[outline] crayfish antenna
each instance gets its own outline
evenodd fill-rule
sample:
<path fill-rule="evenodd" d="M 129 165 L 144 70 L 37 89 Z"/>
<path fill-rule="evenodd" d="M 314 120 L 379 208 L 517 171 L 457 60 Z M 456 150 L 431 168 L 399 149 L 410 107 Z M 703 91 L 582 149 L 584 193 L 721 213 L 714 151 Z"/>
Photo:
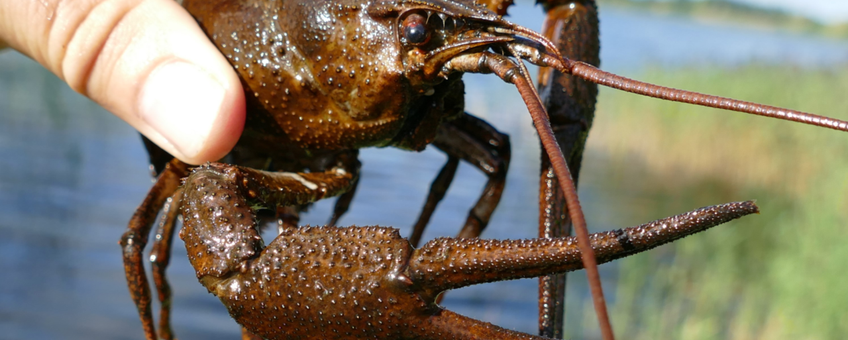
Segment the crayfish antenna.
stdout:
<path fill-rule="evenodd" d="M 576 186 L 559 145 L 555 139 L 548 115 L 542 106 L 540 98 L 527 73 L 523 64 L 519 62 L 519 67 L 524 75 L 513 77 L 512 81 L 516 87 L 527 107 L 537 131 L 543 148 L 548 156 L 553 170 L 559 181 L 559 185 L 564 195 L 566 206 L 573 224 L 582 263 L 585 267 L 594 306 L 603 338 L 605 340 L 614 340 L 614 336 L 610 322 L 599 273 L 597 269 L 597 260 L 590 243 L 589 236 L 584 214 L 577 193 Z"/>
<path fill-rule="evenodd" d="M 533 277 L 582 269 L 581 252 L 574 237 L 519 240 L 494 240 L 441 238 L 430 241 L 412 254 L 406 271 L 407 276 L 427 291 L 435 293 L 480 283 Z M 759 212 L 753 201 L 730 203 L 702 208 L 686 213 L 662 219 L 634 227 L 598 233 L 590 235 L 590 244 L 600 264 L 648 250 L 746 215 Z"/>
<path fill-rule="evenodd" d="M 565 59 L 559 60 L 552 58 L 543 57 L 547 63 L 561 72 L 570 74 L 593 83 L 632 93 L 659 99 L 746 113 L 832 129 L 848 133 L 848 122 L 841 120 L 809 113 L 723 97 L 710 95 L 651 84 L 624 77 L 601 70 L 591 65 L 582 62 Z"/>

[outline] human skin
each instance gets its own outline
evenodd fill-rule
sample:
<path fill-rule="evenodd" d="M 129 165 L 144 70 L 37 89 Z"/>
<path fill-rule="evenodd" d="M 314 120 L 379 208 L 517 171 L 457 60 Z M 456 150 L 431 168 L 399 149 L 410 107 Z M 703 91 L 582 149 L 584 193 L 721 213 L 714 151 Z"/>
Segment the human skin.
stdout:
<path fill-rule="evenodd" d="M 128 123 L 168 152 L 187 163 L 196 164 L 219 159 L 230 151 L 240 136 L 244 125 L 244 95 L 238 78 L 226 60 L 209 41 L 191 16 L 173 0 L 13 0 L 0 2 L 0 48 L 8 46 L 33 59 L 55 74 L 74 90 L 91 99 Z"/>

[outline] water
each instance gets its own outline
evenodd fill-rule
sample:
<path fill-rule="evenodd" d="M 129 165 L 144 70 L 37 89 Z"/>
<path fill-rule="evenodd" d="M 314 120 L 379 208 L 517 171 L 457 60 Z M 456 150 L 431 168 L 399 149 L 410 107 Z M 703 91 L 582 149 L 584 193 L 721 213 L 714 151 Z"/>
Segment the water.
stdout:
<path fill-rule="evenodd" d="M 33 62 L 12 52 L 0 54 L 0 201 L 0 298 L 0 339 L 141 339 L 140 325 L 125 286 L 118 241 L 128 219 L 150 186 L 144 152 L 137 134 L 124 123 L 73 92 Z M 782 32 L 690 22 L 684 19 L 608 10 L 602 12 L 603 65 L 607 70 L 634 74 L 647 64 L 685 68 L 693 65 L 733 65 L 753 61 L 825 68 L 848 61 L 848 42 Z M 517 94 L 511 87 L 494 82 L 490 76 L 468 77 L 468 111 L 479 114 L 513 137 L 514 157 L 502 203 L 484 237 L 493 238 L 533 238 L 536 218 L 536 161 L 539 153 L 534 134 Z M 362 184 L 344 224 L 397 226 L 406 234 L 426 195 L 429 184 L 444 161 L 442 154 L 431 150 L 418 154 L 392 150 L 367 150 L 363 152 Z M 234 339 L 239 331 L 217 300 L 200 287 L 188 265 L 181 242 L 177 240 L 170 276 L 176 294 L 173 306 L 177 334 L 184 339 Z M 453 310 L 507 327 L 532 332 L 536 321 L 535 280 L 522 280 L 473 287 L 449 293 L 444 305 Z M 425 238 L 453 235 L 482 189 L 484 178 L 474 168 L 462 165 L 453 186 L 434 217 Z M 591 226 L 597 230 L 621 227 L 607 224 L 603 210 L 618 192 L 604 183 L 603 174 L 583 173 L 583 186 L 596 190 L 581 192 L 590 220 L 602 221 Z M 329 204 L 324 202 L 304 218 L 304 223 L 323 224 L 328 216 Z M 517 20 L 535 28 L 541 21 L 527 5 L 516 12 Z M 603 266 L 601 275 L 614 280 L 614 266 Z"/>

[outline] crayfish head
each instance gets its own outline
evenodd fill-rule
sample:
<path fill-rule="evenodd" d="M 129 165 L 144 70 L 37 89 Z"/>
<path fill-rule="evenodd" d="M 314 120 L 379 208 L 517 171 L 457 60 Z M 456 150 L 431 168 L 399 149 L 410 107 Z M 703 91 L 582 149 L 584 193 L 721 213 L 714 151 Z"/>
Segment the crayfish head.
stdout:
<path fill-rule="evenodd" d="M 405 76 L 417 91 L 425 94 L 432 92 L 434 86 L 447 79 L 452 73 L 463 72 L 488 72 L 485 70 L 467 66 L 466 61 L 461 67 L 451 62 L 458 59 L 483 58 L 490 53 L 524 59 L 541 66 L 546 66 L 552 61 L 561 59 L 555 47 L 548 39 L 533 31 L 505 20 L 500 16 L 483 5 L 464 1 L 427 0 L 403 2 L 396 19 L 396 31 Z"/>

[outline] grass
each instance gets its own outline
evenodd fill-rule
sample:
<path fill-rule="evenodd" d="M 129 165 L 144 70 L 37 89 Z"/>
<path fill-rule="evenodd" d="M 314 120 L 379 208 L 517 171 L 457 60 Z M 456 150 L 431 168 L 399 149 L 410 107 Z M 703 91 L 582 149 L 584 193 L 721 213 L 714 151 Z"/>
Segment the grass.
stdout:
<path fill-rule="evenodd" d="M 607 286 L 616 335 L 630 339 L 833 339 L 848 334 L 848 293 L 845 269 L 848 259 L 848 134 L 770 119 L 658 101 L 614 91 L 602 90 L 596 120 L 589 139 L 587 160 L 584 166 L 584 185 L 614 192 L 610 204 L 630 205 L 630 212 L 612 218 L 622 225 L 632 225 L 705 205 L 756 198 L 763 214 L 744 219 L 645 254 L 624 259 L 620 264 L 614 287 Z M 748 66 L 732 69 L 650 71 L 639 78 L 647 81 L 848 119 L 848 67 L 818 71 L 777 67 Z M 595 327 L 593 316 L 580 328 Z M 593 315 L 590 306 L 580 314 Z"/>

